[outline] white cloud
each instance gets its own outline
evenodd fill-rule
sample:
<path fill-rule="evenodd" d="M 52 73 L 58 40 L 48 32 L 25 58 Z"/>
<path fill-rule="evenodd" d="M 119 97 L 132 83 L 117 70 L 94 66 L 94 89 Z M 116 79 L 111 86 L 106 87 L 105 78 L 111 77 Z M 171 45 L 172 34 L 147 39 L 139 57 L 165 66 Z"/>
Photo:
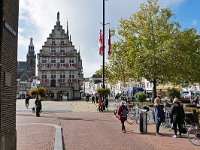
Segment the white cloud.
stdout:
<path fill-rule="evenodd" d="M 162 6 L 177 6 L 181 4 L 185 1 L 187 0 L 158 0 L 159 4 Z"/>
<path fill-rule="evenodd" d="M 79 45 L 81 48 L 81 56 L 83 61 L 83 65 L 85 77 L 91 76 L 102 64 L 102 57 L 98 53 L 98 38 L 99 30 L 103 26 L 99 23 L 102 22 L 102 0 L 47 0 L 34 0 L 34 2 L 30 0 L 20 0 L 20 16 L 19 14 L 20 23 L 18 51 L 18 60 L 25 60 L 28 47 L 30 37 L 34 37 L 34 42 L 36 53 L 41 49 L 54 26 L 56 22 L 56 15 L 59 10 L 60 14 L 61 24 L 65 30 L 67 19 L 69 22 L 69 31 L 72 37 L 72 42 L 76 49 L 79 49 Z M 109 0 L 104 3 L 106 3 L 106 23 L 110 22 L 110 27 L 114 27 L 116 30 L 119 23 L 119 17 L 128 17 L 132 13 L 138 9 L 140 3 L 146 0 Z M 185 0 L 162 0 L 160 3 L 168 5 L 176 4 Z M 105 36 L 107 39 L 107 30 Z M 109 25 L 105 27 L 108 29 Z M 107 45 L 107 40 L 105 42 Z M 104 49 L 107 51 L 107 48 Z"/>
<path fill-rule="evenodd" d="M 193 21 L 192 19 L 192 24 L 195 28 L 198 24 L 198 20 L 194 19 Z"/>

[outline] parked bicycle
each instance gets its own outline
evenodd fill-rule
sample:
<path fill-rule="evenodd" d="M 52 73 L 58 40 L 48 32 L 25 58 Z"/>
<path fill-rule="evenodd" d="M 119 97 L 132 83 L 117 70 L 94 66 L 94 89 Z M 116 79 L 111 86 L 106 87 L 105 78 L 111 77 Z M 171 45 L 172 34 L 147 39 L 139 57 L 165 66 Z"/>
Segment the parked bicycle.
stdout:
<path fill-rule="evenodd" d="M 129 112 L 127 116 L 127 122 L 130 124 L 132 124 L 136 122 L 137 123 L 139 123 L 140 117 L 139 108 L 137 107 L 133 108 L 129 111 Z M 150 120 L 150 117 L 148 113 L 147 114 L 147 122 L 151 121 Z"/>
<path fill-rule="evenodd" d="M 196 146 L 200 146 L 200 125 L 198 124 L 196 124 L 192 126 L 188 129 L 188 138 L 191 143 Z"/>

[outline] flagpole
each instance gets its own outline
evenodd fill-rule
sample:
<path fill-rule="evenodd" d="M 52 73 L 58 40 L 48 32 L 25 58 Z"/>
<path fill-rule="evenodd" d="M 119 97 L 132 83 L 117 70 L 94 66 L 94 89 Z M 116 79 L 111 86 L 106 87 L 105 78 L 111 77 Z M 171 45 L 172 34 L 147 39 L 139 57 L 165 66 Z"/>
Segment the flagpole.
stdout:
<path fill-rule="evenodd" d="M 105 0 L 103 0 L 103 75 L 102 73 L 103 79 L 103 87 L 105 90 Z M 104 100 L 104 97 L 103 98 Z"/>

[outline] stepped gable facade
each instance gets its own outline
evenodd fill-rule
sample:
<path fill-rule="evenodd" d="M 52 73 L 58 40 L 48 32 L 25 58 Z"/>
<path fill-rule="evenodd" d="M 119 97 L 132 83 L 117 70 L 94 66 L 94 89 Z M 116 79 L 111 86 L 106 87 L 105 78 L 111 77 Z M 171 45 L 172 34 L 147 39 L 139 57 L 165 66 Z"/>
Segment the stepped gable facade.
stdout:
<path fill-rule="evenodd" d="M 48 97 L 51 99 L 57 100 L 80 99 L 81 82 L 83 77 L 82 70 L 83 70 L 82 65 L 82 60 L 80 54 L 80 49 L 78 53 L 77 51 L 72 43 L 71 38 L 71 36 L 69 36 L 68 23 L 67 21 L 67 29 L 66 33 L 65 31 L 60 23 L 60 15 L 58 11 L 57 15 L 57 19 L 56 24 L 49 35 L 46 42 L 45 42 L 40 51 L 37 55 L 38 63 L 38 76 L 41 82 L 41 86 L 45 88 L 47 92 Z"/>

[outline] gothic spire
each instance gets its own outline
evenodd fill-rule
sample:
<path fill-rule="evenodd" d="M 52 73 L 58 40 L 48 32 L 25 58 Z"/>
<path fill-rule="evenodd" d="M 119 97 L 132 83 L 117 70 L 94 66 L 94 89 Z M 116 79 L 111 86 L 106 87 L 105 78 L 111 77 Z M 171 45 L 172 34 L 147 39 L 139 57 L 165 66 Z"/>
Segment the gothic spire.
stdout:
<path fill-rule="evenodd" d="M 31 36 L 30 41 L 30 45 L 33 45 L 33 38 Z"/>
<path fill-rule="evenodd" d="M 28 47 L 28 52 L 27 56 L 34 56 L 35 54 L 33 42 L 33 38 L 31 36 L 30 41 L 30 43 Z"/>
<path fill-rule="evenodd" d="M 60 24 L 60 13 L 58 11 L 57 16 L 57 20 L 56 25 L 59 26 Z"/>

